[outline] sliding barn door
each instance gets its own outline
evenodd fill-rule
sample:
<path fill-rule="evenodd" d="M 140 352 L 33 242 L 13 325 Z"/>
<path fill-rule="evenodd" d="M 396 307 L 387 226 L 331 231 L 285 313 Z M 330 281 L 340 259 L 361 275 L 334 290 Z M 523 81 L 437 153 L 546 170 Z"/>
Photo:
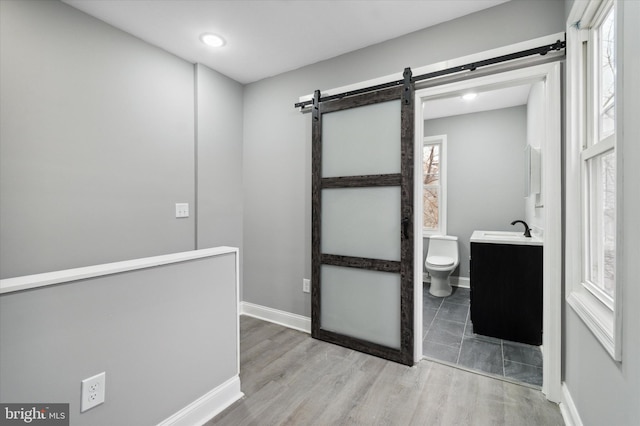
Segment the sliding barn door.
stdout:
<path fill-rule="evenodd" d="M 313 109 L 312 246 L 312 337 L 409 365 L 413 363 L 413 131 L 414 122 L 413 87 L 406 85 L 323 102 L 316 91 Z"/>

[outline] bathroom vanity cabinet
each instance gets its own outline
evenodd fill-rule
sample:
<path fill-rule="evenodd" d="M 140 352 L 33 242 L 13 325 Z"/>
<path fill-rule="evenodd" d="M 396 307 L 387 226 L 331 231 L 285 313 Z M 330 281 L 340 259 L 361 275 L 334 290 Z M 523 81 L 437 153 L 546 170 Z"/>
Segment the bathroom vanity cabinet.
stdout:
<path fill-rule="evenodd" d="M 496 242 L 474 242 L 472 237 L 471 246 L 470 281 L 471 291 L 471 317 L 474 333 L 534 345 L 542 345 L 543 280 L 543 245 L 512 244 Z"/>

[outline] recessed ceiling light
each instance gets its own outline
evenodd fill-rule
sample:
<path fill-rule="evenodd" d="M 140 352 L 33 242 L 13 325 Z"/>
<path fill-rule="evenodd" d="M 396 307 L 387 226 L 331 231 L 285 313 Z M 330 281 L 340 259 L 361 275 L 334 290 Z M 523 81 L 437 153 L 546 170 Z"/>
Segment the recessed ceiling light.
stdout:
<path fill-rule="evenodd" d="M 477 97 L 477 93 L 476 93 L 470 92 L 472 93 L 467 93 L 462 96 L 463 99 L 467 101 L 469 101 L 474 99 Z"/>
<path fill-rule="evenodd" d="M 201 41 L 205 44 L 211 47 L 221 47 L 225 45 L 226 43 L 225 39 L 218 35 L 210 33 L 205 33 L 200 36 Z"/>

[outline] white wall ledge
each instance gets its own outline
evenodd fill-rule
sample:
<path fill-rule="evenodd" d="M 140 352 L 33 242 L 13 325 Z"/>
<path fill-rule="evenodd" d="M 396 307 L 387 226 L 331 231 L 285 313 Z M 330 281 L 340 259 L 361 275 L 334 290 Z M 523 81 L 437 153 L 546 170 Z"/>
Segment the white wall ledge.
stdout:
<path fill-rule="evenodd" d="M 210 248 L 170 254 L 110 263 L 77 268 L 23 276 L 0 280 L 0 294 L 9 293 L 91 278 L 164 265 L 232 253 L 238 253 L 239 249 L 234 247 L 220 246 L 221 247 Z"/>

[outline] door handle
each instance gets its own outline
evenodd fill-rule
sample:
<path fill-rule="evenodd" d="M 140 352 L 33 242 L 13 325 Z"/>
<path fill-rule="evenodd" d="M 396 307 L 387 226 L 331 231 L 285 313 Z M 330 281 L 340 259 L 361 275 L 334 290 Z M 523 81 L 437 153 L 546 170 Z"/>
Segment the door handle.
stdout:
<path fill-rule="evenodd" d="M 403 237 L 404 239 L 408 239 L 410 237 L 408 236 L 409 226 L 410 221 L 409 217 L 404 217 L 402 220 L 402 229 Z"/>

